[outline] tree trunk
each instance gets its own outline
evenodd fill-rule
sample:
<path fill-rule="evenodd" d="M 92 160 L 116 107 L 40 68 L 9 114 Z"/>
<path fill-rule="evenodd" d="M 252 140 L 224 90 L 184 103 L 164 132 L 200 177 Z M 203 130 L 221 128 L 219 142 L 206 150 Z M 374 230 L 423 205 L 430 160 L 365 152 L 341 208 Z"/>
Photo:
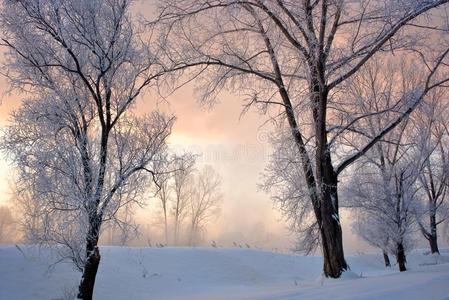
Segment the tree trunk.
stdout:
<path fill-rule="evenodd" d="M 180 192 L 178 192 L 176 203 L 175 211 L 174 230 L 174 245 L 177 246 L 178 246 L 179 233 L 180 213 Z"/>
<path fill-rule="evenodd" d="M 430 245 L 432 255 L 433 254 L 435 253 L 440 254 L 438 247 L 437 239 L 437 235 L 435 234 L 436 235 L 431 234 L 428 240 Z"/>
<path fill-rule="evenodd" d="M 95 247 L 91 254 L 88 258 L 85 265 L 81 281 L 79 288 L 79 292 L 77 298 L 85 300 L 92 300 L 95 281 L 98 268 L 100 261 L 100 254 L 98 246 Z"/>
<path fill-rule="evenodd" d="M 164 208 L 164 221 L 165 235 L 165 239 L 166 245 L 167 247 L 169 243 L 168 230 L 168 226 L 167 211 L 165 207 Z"/>
<path fill-rule="evenodd" d="M 385 266 L 386 267 L 391 267 L 391 265 L 389 257 L 386 251 L 383 251 L 383 255 Z"/>
<path fill-rule="evenodd" d="M 434 253 L 438 253 L 439 255 L 439 252 L 437 240 L 437 228 L 435 211 L 434 204 L 433 206 L 430 213 L 430 234 L 428 238 L 428 239 L 430 246 L 432 255 Z"/>
<path fill-rule="evenodd" d="M 339 216 L 338 191 L 337 187 L 338 183 L 337 175 L 334 170 L 331 161 L 330 153 L 327 148 L 322 158 L 317 160 L 320 170 L 316 173 L 321 175 L 319 179 L 320 185 L 320 194 L 321 232 L 322 246 L 324 262 L 323 270 L 326 277 L 339 278 L 342 273 L 348 269 L 344 256 L 341 226 Z"/>
<path fill-rule="evenodd" d="M 397 246 L 397 252 L 396 256 L 398 265 L 401 272 L 406 271 L 406 265 L 405 267 L 406 261 L 405 251 L 402 243 L 399 243 Z"/>
<path fill-rule="evenodd" d="M 196 238 L 195 234 L 196 232 L 196 228 L 195 224 L 191 224 L 190 228 L 189 245 L 190 246 L 192 247 L 195 246 L 196 242 Z"/>
<path fill-rule="evenodd" d="M 177 213 L 176 213 L 175 217 L 174 232 L 174 245 L 177 246 L 178 246 L 178 236 L 179 232 L 178 234 L 179 226 L 179 221 Z"/>
<path fill-rule="evenodd" d="M 324 196 L 321 202 L 321 215 L 322 219 L 321 228 L 321 234 L 324 263 L 323 269 L 325 277 L 339 278 L 342 273 L 348 269 L 348 266 L 345 260 L 344 256 L 342 236 L 342 232 L 339 218 L 337 188 L 336 179 L 335 177 L 335 182 L 327 188 L 325 188 Z"/>
<path fill-rule="evenodd" d="M 325 277 L 339 278 L 342 273 L 348 269 L 344 256 L 341 225 L 340 224 L 339 214 L 338 193 L 337 189 L 338 179 L 332 164 L 331 154 L 327 139 L 326 120 L 327 102 L 328 92 L 324 84 L 323 62 L 320 59 L 317 68 L 312 73 L 311 92 L 312 96 L 311 101 L 314 106 L 313 111 L 315 126 L 316 151 L 315 155 L 316 159 L 316 176 L 318 187 L 319 210 L 321 222 L 320 226 L 324 264 L 323 269 Z"/>
<path fill-rule="evenodd" d="M 88 300 L 92 300 L 96 276 L 101 257 L 98 246 L 98 241 L 100 226 L 100 222 L 92 221 L 90 230 L 86 239 L 86 262 L 84 268 L 82 278 L 79 287 L 79 292 L 77 296 L 78 299 Z"/>

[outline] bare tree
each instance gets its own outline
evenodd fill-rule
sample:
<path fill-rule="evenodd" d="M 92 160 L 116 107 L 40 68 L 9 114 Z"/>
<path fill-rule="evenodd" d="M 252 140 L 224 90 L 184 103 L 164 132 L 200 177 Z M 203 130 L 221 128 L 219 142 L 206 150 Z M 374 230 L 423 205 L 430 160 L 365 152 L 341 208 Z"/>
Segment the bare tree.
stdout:
<path fill-rule="evenodd" d="M 415 154 L 416 158 L 412 163 L 421 163 L 422 167 L 415 165 L 419 174 L 414 185 L 418 191 L 416 197 L 423 200 L 424 207 L 416 206 L 419 202 L 414 204 L 418 223 L 424 236 L 428 239 L 432 253 L 437 252 L 437 225 L 442 223 L 447 217 L 447 208 L 445 200 L 447 187 L 444 183 L 447 179 L 447 153 L 444 145 L 447 138 L 446 128 L 447 124 L 445 117 L 448 103 L 445 99 L 446 90 L 442 89 L 435 89 L 430 92 L 417 109 L 406 121 L 408 128 L 404 127 L 402 132 L 393 135 L 395 140 L 402 139 L 406 142 L 392 148 L 384 144 L 390 142 L 391 135 L 386 135 L 380 143 L 374 147 L 379 160 L 377 164 L 384 173 L 386 169 L 385 165 L 394 164 L 395 160 L 391 158 L 391 153 L 400 153 L 404 147 Z M 359 105 L 366 114 L 372 111 L 373 113 L 357 126 L 350 128 L 357 133 L 356 140 L 362 134 L 366 136 L 374 136 L 381 126 L 382 118 L 391 114 L 397 114 L 402 104 L 395 95 L 400 94 L 417 84 L 417 78 L 416 74 L 420 72 L 417 67 L 406 63 L 389 60 L 375 60 L 363 68 L 350 82 L 351 86 L 348 90 L 349 97 L 358 98 Z M 355 140 L 346 138 L 346 147 L 360 147 Z M 426 226 L 423 221 L 426 216 L 428 223 Z M 342 120 L 348 116 L 341 116 Z M 414 72 L 410 71 L 414 68 Z"/>
<path fill-rule="evenodd" d="M 33 226 L 30 237 L 34 242 L 65 246 L 60 248 L 63 257 L 72 259 L 84 276 L 81 285 L 87 280 L 94 280 L 91 263 L 96 269 L 100 261 L 98 243 L 103 223 L 111 221 L 124 227 L 129 226 L 129 219 L 121 219 L 121 211 L 128 208 L 131 203 L 138 203 L 150 179 L 147 175 L 158 172 L 151 163 L 160 159 L 159 154 L 167 150 L 165 142 L 170 132 L 173 119 L 156 113 L 142 118 L 128 118 L 129 114 L 124 115 L 112 130 L 107 146 L 108 151 L 103 182 L 103 191 L 98 197 L 93 207 L 92 196 L 89 192 L 91 183 L 97 180 L 95 173 L 101 166 L 97 152 L 101 142 L 95 133 L 98 132 L 93 119 L 82 134 L 75 129 L 77 125 L 86 115 L 80 112 L 80 118 L 74 119 L 72 114 L 63 115 L 62 111 L 70 111 L 70 107 L 66 106 L 59 107 L 54 98 L 44 98 L 44 100 L 29 100 L 13 115 L 12 124 L 7 127 L 3 148 L 11 156 L 18 168 L 18 188 L 31 194 L 29 200 L 38 204 L 29 216 L 33 216 L 29 225 Z M 85 149 L 78 146 L 82 140 L 88 145 Z M 79 297 L 89 297 L 89 293 Z"/>
<path fill-rule="evenodd" d="M 190 233 L 189 242 L 191 246 L 196 245 L 198 241 L 201 237 L 201 233 L 206 230 L 207 224 L 219 211 L 223 196 L 220 190 L 221 184 L 221 179 L 218 173 L 210 166 L 206 165 L 200 172 L 198 172 L 194 178 L 193 185 L 194 191 L 190 203 L 190 209 L 189 214 L 190 222 L 189 229 Z"/>
<path fill-rule="evenodd" d="M 166 244 L 169 244 L 170 229 L 173 229 L 173 239 L 175 245 L 180 245 L 185 243 L 192 246 L 197 244 L 206 230 L 207 224 L 219 211 L 222 195 L 220 190 L 221 184 L 221 179 L 218 173 L 210 166 L 206 165 L 199 172 L 196 168 L 196 155 L 189 153 L 185 153 L 181 155 L 175 154 L 172 159 L 167 159 L 161 168 L 156 180 L 158 183 L 157 187 L 156 198 L 160 201 Z M 186 233 L 187 237 L 181 241 L 181 233 Z M 173 222 L 173 227 L 168 225 Z"/>
<path fill-rule="evenodd" d="M 174 230 L 174 244 L 178 246 L 179 240 L 179 236 L 182 223 L 188 212 L 189 204 L 191 200 L 193 191 L 192 187 L 193 181 L 193 173 L 195 165 L 196 156 L 195 156 L 188 153 L 175 157 L 173 161 L 173 182 L 172 187 L 174 194 L 174 199 L 172 200 Z"/>
<path fill-rule="evenodd" d="M 269 108 L 280 108 L 276 115 L 287 124 L 299 153 L 298 157 L 319 232 L 324 259 L 324 275 L 337 278 L 348 267 L 344 258 L 337 191 L 338 177 L 345 169 L 361 157 L 414 110 L 429 91 L 448 80 L 438 71 L 445 66 L 444 61 L 448 53 L 447 44 L 443 42 L 431 51 L 418 51 L 429 70 L 417 86 L 403 94 L 408 104 L 394 119 L 386 120 L 382 127 L 364 146 L 341 158 L 333 157 L 340 141 L 336 136 L 344 136 L 352 125 L 364 117 L 354 115 L 348 123 L 339 124 L 339 130 L 330 132 L 334 123 L 333 114 L 344 108 L 341 103 L 344 98 L 344 88 L 346 81 L 359 71 L 362 66 L 377 54 L 387 51 L 399 53 L 403 50 L 421 50 L 426 42 L 435 37 L 428 33 L 434 29 L 440 29 L 427 19 L 418 17 L 448 2 L 447 0 L 412 1 L 352 1 L 304 0 L 299 2 L 278 0 L 274 1 L 247 0 L 243 1 L 225 0 L 203 0 L 199 1 L 172 0 L 160 2 L 160 14 L 158 20 L 151 25 L 162 25 L 163 34 L 169 42 L 166 52 L 173 59 L 199 65 L 192 74 L 199 80 L 199 92 L 203 102 L 213 103 L 222 89 L 238 90 L 249 95 L 247 108 L 254 105 L 267 112 Z M 444 35 L 442 30 L 437 32 L 442 33 L 440 41 L 444 41 Z"/>
<path fill-rule="evenodd" d="M 416 131 L 415 118 L 421 116 L 420 111 L 416 111 L 386 135 L 360 159 L 349 181 L 349 192 L 346 191 L 346 205 L 355 209 L 357 221 L 354 225 L 356 233 L 371 244 L 382 249 L 384 256 L 389 252 L 396 256 L 400 271 L 406 271 L 406 253 L 412 246 L 412 238 L 416 224 L 413 214 L 419 202 L 417 182 L 424 166 L 428 160 L 428 152 L 422 151 L 419 139 L 421 132 Z M 352 128 L 357 134 L 345 138 L 345 146 L 359 148 L 364 142 L 360 135 L 370 138 L 382 129 L 383 119 L 401 112 L 401 106 L 408 105 L 401 100 L 403 93 L 416 84 L 417 77 L 410 75 L 409 71 L 412 66 L 400 61 L 382 60 L 375 60 L 364 66 L 358 74 L 351 79 L 347 96 L 355 99 L 359 110 L 365 115 L 364 120 Z M 395 78 L 400 83 L 394 83 Z"/>
<path fill-rule="evenodd" d="M 103 222 L 113 219 L 118 211 L 127 204 L 138 200 L 144 186 L 156 172 L 153 163 L 161 157 L 166 148 L 166 142 L 174 119 L 157 113 L 142 117 L 134 117 L 129 111 L 139 94 L 167 69 L 158 63 L 158 53 L 152 51 L 136 27 L 130 12 L 130 1 L 124 0 L 102 1 L 98 0 L 60 1 L 24 1 L 1 1 L 0 23 L 2 30 L 2 44 L 7 50 L 6 58 L 7 76 L 12 87 L 28 93 L 31 98 L 24 100 L 23 106 L 12 115 L 12 123 L 7 129 L 3 147 L 14 160 L 19 170 L 18 183 L 20 189 L 31 191 L 31 200 L 39 202 L 41 220 L 44 230 L 37 235 L 42 242 L 65 245 L 66 256 L 72 259 L 83 273 L 79 288 L 78 298 L 91 299 L 100 258 L 98 242 Z"/>
<path fill-rule="evenodd" d="M 160 202 L 163 216 L 164 228 L 165 244 L 168 245 L 169 243 L 169 213 L 171 201 L 171 194 L 172 190 L 170 184 L 171 179 L 173 175 L 171 172 L 168 158 L 167 160 L 161 161 L 161 166 L 158 167 L 161 171 L 157 177 L 158 187 L 157 185 L 156 197 Z"/>
<path fill-rule="evenodd" d="M 416 196 L 417 189 L 415 185 L 419 171 L 414 160 L 404 159 L 401 152 L 402 158 L 396 157 L 381 169 L 377 164 L 370 162 L 361 165 L 351 184 L 354 204 L 354 208 L 358 210 L 358 217 L 355 225 L 356 233 L 370 243 L 382 249 L 384 253 L 391 253 L 395 255 L 400 271 L 406 271 L 406 252 L 412 248 L 416 222 L 413 217 L 413 212 L 418 200 Z"/>
<path fill-rule="evenodd" d="M 449 114 L 447 96 L 442 90 L 438 93 L 434 92 L 423 105 L 414 119 L 415 126 L 418 133 L 419 152 L 427 158 L 418 178 L 418 183 L 423 206 L 417 212 L 417 217 L 420 228 L 423 235 L 429 242 L 431 253 L 439 253 L 437 230 L 439 225 L 449 218 L 448 196 L 449 164 L 449 155 L 448 140 L 449 136 L 447 115 Z"/>

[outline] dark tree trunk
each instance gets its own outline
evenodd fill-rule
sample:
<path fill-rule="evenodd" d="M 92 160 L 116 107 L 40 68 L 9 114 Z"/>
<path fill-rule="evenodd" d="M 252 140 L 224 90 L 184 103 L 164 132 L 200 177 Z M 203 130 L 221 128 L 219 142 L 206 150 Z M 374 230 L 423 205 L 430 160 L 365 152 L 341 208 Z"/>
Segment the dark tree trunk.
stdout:
<path fill-rule="evenodd" d="M 312 96 L 311 101 L 314 106 L 313 112 L 315 127 L 315 137 L 316 151 L 315 155 L 316 163 L 316 176 L 318 187 L 319 210 L 320 216 L 317 218 L 320 226 L 324 263 L 323 270 L 326 277 L 338 278 L 348 267 L 344 257 L 342 233 L 339 216 L 338 193 L 337 188 L 338 180 L 337 175 L 333 167 L 330 151 L 327 139 L 326 119 L 327 111 L 327 102 L 328 92 L 325 84 L 322 59 L 320 58 L 316 67 L 312 69 L 311 94 Z"/>
<path fill-rule="evenodd" d="M 277 79 L 280 95 L 282 98 L 285 106 L 285 110 L 292 134 L 298 147 L 302 166 L 317 222 L 320 228 L 321 239 L 324 262 L 323 270 L 326 277 L 339 278 L 342 272 L 349 268 L 344 258 L 342 235 L 338 211 L 337 174 L 332 165 L 329 146 L 327 141 L 326 118 L 327 101 L 328 93 L 325 83 L 324 69 L 325 63 L 324 57 L 320 57 L 317 65 L 310 65 L 312 78 L 310 84 L 311 100 L 315 129 L 316 157 L 316 178 L 313 172 L 313 166 L 307 152 L 305 144 L 297 123 L 295 113 L 288 94 L 283 83 L 281 73 L 271 44 L 269 39 L 265 38 L 265 42 L 273 64 Z"/>
<path fill-rule="evenodd" d="M 96 276 L 101 257 L 98 246 L 98 236 L 100 228 L 101 222 L 98 221 L 96 217 L 95 221 L 91 221 L 91 227 L 89 231 L 88 235 L 86 239 L 86 262 L 84 268 L 82 278 L 79 287 L 79 292 L 77 296 L 78 299 L 88 300 L 92 300 Z"/>
<path fill-rule="evenodd" d="M 436 217 L 435 212 L 434 214 L 435 209 L 433 209 L 430 214 L 430 236 L 429 234 L 428 239 L 430 246 L 432 255 L 434 253 L 438 253 L 439 255 L 439 252 L 437 240 L 437 230 Z"/>
<path fill-rule="evenodd" d="M 328 185 L 326 184 L 327 188 L 324 188 L 324 196 L 321 200 L 321 216 L 322 220 L 321 227 L 321 234 L 324 263 L 323 269 L 326 277 L 337 278 L 346 270 L 349 268 L 345 260 L 343 248 L 342 233 L 339 217 L 338 208 L 338 201 L 336 176 L 331 176 L 332 182 Z"/>
<path fill-rule="evenodd" d="M 397 246 L 397 254 L 396 256 L 398 265 L 401 272 L 406 271 L 406 265 L 405 267 L 406 261 L 405 251 L 402 243 L 399 243 Z"/>
<path fill-rule="evenodd" d="M 383 255 L 384 261 L 386 267 L 391 267 L 391 265 L 389 257 L 386 251 L 383 251 Z"/>
<path fill-rule="evenodd" d="M 437 239 L 437 235 L 435 234 L 436 235 L 431 235 L 428 240 L 430 245 L 432 255 L 433 254 L 435 253 L 440 254 L 438 247 Z"/>
<path fill-rule="evenodd" d="M 84 269 L 81 281 L 79 288 L 79 292 L 77 298 L 85 300 L 92 300 L 96 276 L 98 268 L 100 261 L 100 253 L 97 245 L 95 247 L 91 254 L 87 259 Z"/>

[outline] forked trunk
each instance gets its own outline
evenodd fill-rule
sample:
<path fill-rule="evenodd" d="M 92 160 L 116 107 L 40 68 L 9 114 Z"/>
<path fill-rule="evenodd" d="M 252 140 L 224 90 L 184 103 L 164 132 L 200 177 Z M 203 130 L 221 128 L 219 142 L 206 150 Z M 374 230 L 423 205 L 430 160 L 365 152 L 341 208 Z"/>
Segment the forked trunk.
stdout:
<path fill-rule="evenodd" d="M 328 91 L 324 85 L 323 61 L 319 59 L 318 66 L 312 71 L 311 92 L 312 97 L 311 101 L 314 106 L 313 113 L 316 134 L 315 138 L 316 148 L 315 159 L 316 157 L 316 179 L 318 191 L 318 203 L 315 203 L 315 214 L 319 214 L 317 218 L 320 227 L 322 247 L 324 263 L 323 269 L 325 277 L 337 278 L 348 269 L 344 256 L 341 225 L 340 225 L 337 187 L 338 181 L 337 174 L 334 169 L 332 164 L 331 153 L 327 140 L 326 119 L 326 115 Z"/>
<path fill-rule="evenodd" d="M 399 243 L 397 246 L 397 252 L 396 256 L 398 265 L 401 272 L 406 271 L 406 265 L 405 267 L 406 261 L 406 259 L 404 247 L 402 243 Z"/>

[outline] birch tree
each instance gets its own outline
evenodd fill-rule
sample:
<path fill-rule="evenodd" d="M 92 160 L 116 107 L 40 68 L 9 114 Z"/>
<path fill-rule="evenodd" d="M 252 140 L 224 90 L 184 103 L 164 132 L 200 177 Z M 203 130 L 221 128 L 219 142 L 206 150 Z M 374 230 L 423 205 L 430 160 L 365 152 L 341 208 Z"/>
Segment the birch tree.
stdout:
<path fill-rule="evenodd" d="M 12 115 L 12 122 L 6 131 L 3 147 L 13 159 L 19 170 L 18 182 L 21 188 L 30 190 L 33 201 L 42 202 L 44 231 L 38 237 L 52 244 L 63 244 L 67 254 L 83 273 L 79 288 L 78 298 L 91 300 L 100 257 L 98 242 L 102 224 L 115 216 L 117 211 L 126 204 L 137 200 L 143 185 L 157 172 L 152 166 L 166 149 L 166 142 L 174 119 L 156 112 L 144 117 L 134 117 L 130 111 L 137 97 L 167 69 L 159 64 L 158 55 L 145 40 L 130 13 L 130 1 L 122 0 L 37 1 L 32 0 L 10 1 L 1 1 L 0 23 L 2 32 L 1 43 L 6 49 L 6 75 L 12 87 L 30 96 L 23 101 L 23 106 Z"/>
<path fill-rule="evenodd" d="M 298 158 L 319 233 L 324 260 L 324 274 L 329 277 L 339 277 L 348 267 L 344 257 L 339 212 L 338 193 L 338 177 L 349 166 L 361 157 L 417 107 L 427 93 L 447 81 L 441 70 L 445 67 L 445 60 L 448 53 L 446 31 L 422 16 L 447 3 L 447 0 L 409 1 L 310 1 L 211 0 L 193 1 L 170 0 L 159 2 L 160 10 L 159 19 L 149 25 L 162 27 L 164 38 L 170 42 L 165 52 L 175 60 L 194 62 L 199 66 L 191 71 L 197 80 L 199 97 L 203 103 L 214 103 L 221 90 L 226 89 L 247 95 L 246 108 L 256 106 L 264 112 L 275 110 L 276 117 L 285 121 L 299 153 Z M 344 84 L 375 56 L 388 51 L 400 54 L 407 50 L 422 50 L 426 44 L 435 46 L 418 52 L 428 68 L 419 84 L 403 95 L 408 104 L 393 120 L 386 120 L 381 129 L 362 147 L 344 157 L 335 157 L 338 140 L 329 131 L 334 123 L 332 117 L 335 112 L 345 108 L 338 104 L 344 99 Z M 340 136 L 346 134 L 350 126 L 363 116 L 354 116 L 348 123 L 339 124 L 339 130 L 333 132 Z M 438 44 L 431 42 L 436 33 L 440 35 Z"/>

